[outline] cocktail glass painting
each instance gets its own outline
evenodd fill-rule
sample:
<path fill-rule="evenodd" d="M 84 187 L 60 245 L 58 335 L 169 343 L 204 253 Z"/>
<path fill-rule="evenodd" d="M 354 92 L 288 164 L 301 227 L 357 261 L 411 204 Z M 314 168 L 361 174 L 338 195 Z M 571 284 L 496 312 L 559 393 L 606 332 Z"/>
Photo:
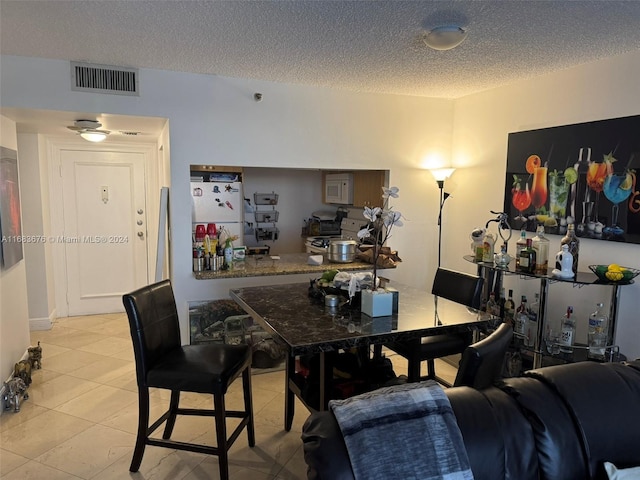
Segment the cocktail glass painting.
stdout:
<path fill-rule="evenodd" d="M 9 269 L 23 258 L 23 254 L 21 238 L 21 224 L 20 199 L 18 178 L 17 151 L 0 146 L 0 235 L 1 233 L 0 263 L 3 269 Z"/>
<path fill-rule="evenodd" d="M 546 233 L 564 235 L 569 224 L 573 224 L 578 236 L 593 239 L 631 243 L 640 243 L 640 145 L 640 115 L 512 133 L 508 135 L 508 143 L 504 206 L 512 228 L 534 231 L 539 224 L 544 225 Z"/>

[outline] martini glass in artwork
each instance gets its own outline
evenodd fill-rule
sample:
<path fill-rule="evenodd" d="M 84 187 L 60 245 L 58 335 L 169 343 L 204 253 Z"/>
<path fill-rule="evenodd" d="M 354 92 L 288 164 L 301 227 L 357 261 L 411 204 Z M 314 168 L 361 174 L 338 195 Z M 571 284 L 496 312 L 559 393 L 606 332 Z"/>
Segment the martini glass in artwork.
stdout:
<path fill-rule="evenodd" d="M 514 174 L 514 181 L 512 189 L 512 203 L 514 207 L 518 210 L 518 215 L 513 219 L 525 222 L 528 219 L 522 214 L 531 204 L 531 196 L 528 184 L 525 180 L 524 184 L 525 188 L 522 189 L 520 177 Z"/>
<path fill-rule="evenodd" d="M 604 233 L 616 235 L 621 235 L 625 232 L 618 224 L 619 204 L 625 200 L 630 196 L 635 177 L 635 173 L 625 172 L 623 173 L 611 173 L 607 175 L 603 183 L 603 191 L 606 198 L 613 203 L 612 210 L 612 215 L 611 226 L 605 228 Z"/>

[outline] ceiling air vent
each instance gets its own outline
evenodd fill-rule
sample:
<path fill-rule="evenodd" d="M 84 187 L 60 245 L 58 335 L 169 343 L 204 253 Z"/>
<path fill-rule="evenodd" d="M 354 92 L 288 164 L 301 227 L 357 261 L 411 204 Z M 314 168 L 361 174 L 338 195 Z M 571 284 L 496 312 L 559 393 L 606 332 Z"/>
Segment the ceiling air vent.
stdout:
<path fill-rule="evenodd" d="M 112 66 L 71 62 L 72 90 L 77 91 L 114 94 L 120 95 L 139 96 L 138 75 L 138 69 L 122 67 L 112 67 Z"/>

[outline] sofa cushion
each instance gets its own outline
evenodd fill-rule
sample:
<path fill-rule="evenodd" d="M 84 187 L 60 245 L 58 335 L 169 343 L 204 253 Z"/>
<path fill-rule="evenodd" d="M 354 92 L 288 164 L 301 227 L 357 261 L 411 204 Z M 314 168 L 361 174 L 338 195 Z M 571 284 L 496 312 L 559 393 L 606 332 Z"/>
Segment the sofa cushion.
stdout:
<path fill-rule="evenodd" d="M 506 478 L 522 480 L 538 480 L 538 466 L 532 429 L 526 419 L 521 415 L 519 406 L 512 398 L 497 388 L 491 388 L 480 391 L 467 387 L 457 387 L 446 390 L 463 438 L 475 480 L 492 480 Z"/>
<path fill-rule="evenodd" d="M 622 467 L 628 467 L 640 465 L 640 386 L 640 370 L 618 363 L 601 364 L 593 362 L 581 362 L 568 365 L 550 367 L 529 371 L 526 375 L 540 380 L 562 400 L 571 416 L 587 460 L 588 475 L 583 478 L 607 479 L 603 464 L 608 461 Z"/>

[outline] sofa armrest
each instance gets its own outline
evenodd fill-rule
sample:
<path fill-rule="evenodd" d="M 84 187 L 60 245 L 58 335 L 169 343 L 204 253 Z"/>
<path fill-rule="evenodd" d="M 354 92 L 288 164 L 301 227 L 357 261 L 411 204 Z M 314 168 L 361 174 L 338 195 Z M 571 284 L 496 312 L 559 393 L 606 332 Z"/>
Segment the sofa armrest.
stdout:
<path fill-rule="evenodd" d="M 340 428 L 333 414 L 329 411 L 312 413 L 304 425 L 302 431 L 302 437 L 305 461 L 308 466 L 308 480 L 355 480 L 347 450 Z"/>

